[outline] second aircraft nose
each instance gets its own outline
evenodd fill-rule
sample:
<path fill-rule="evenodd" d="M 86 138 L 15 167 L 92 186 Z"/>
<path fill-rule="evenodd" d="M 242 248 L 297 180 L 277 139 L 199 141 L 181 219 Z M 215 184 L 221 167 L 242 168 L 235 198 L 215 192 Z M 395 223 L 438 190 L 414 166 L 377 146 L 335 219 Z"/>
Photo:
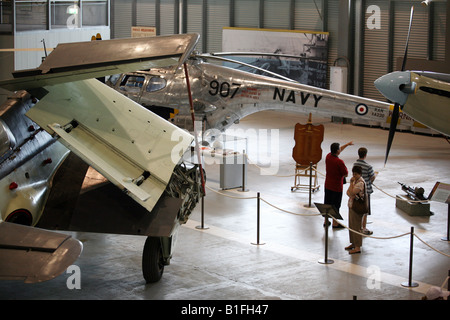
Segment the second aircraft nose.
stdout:
<path fill-rule="evenodd" d="M 408 93 L 403 91 L 401 88 L 410 87 L 411 81 L 410 72 L 406 71 L 397 71 L 384 75 L 376 80 L 375 80 L 374 84 L 377 89 L 388 99 L 401 105 L 405 104 L 408 97 Z"/>

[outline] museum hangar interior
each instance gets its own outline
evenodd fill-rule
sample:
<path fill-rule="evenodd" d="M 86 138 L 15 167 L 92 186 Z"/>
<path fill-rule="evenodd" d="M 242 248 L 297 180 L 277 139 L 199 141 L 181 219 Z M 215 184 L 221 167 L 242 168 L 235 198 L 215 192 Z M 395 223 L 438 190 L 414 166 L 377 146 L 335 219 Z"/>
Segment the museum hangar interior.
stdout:
<path fill-rule="evenodd" d="M 186 223 L 179 228 L 173 256 L 160 281 L 148 284 L 142 277 L 141 262 L 145 236 L 79 232 L 67 232 L 83 244 L 83 252 L 74 264 L 80 268 L 81 288 L 69 288 L 69 272 L 43 283 L 29 284 L 10 280 L 0 282 L 0 299 L 32 299 L 95 300 L 99 299 L 178 300 L 419 300 L 432 288 L 443 286 L 449 274 L 448 203 L 437 201 L 425 201 L 423 210 L 416 211 L 396 198 L 407 194 L 399 183 L 412 188 L 423 188 L 426 198 L 439 183 L 450 184 L 450 153 L 448 137 L 410 120 L 399 124 L 386 164 L 385 156 L 390 124 L 362 120 L 356 121 L 337 115 L 314 114 L 311 123 L 325 127 L 321 144 L 322 158 L 317 163 L 311 177 L 297 172 L 293 156 L 295 125 L 309 122 L 309 114 L 276 107 L 272 110 L 264 110 L 250 114 L 228 127 L 220 148 L 246 154 L 248 161 L 243 165 L 228 167 L 212 159 L 204 160 L 203 168 L 206 176 L 205 197 L 196 206 Z M 30 1 L 0 1 L 2 12 L 0 43 L 1 79 L 9 79 L 13 71 L 39 67 L 44 55 L 43 44 L 50 50 L 63 42 L 90 41 L 92 36 L 100 33 L 102 40 L 130 38 L 147 26 L 155 36 L 190 33 L 201 34 L 196 50 L 205 53 L 224 51 L 224 30 L 248 30 L 299 35 L 317 34 L 326 36 L 325 72 L 320 87 L 385 102 L 386 98 L 372 85 L 380 76 L 399 69 L 403 60 L 412 4 L 415 8 L 405 69 L 449 73 L 450 40 L 448 32 L 450 5 L 447 1 L 432 1 L 426 6 L 419 1 L 267 0 L 220 1 L 216 0 L 128 0 L 68 1 Z M 314 203 L 324 203 L 325 159 L 333 142 L 343 144 L 353 141 L 340 155 L 349 170 L 358 157 L 357 151 L 361 146 L 368 149 L 367 161 L 378 174 L 375 180 L 367 226 L 374 233 L 364 236 L 361 253 L 350 255 L 344 248 L 349 244 L 348 213 L 346 190 L 348 185 L 344 185 L 341 210 L 343 228 L 323 228 L 324 220 Z M 275 139 L 262 146 L 260 136 L 244 136 L 252 132 L 267 133 Z M 1 103 L 11 94 L 1 89 Z M 75 11 L 65 10 L 72 5 Z"/>

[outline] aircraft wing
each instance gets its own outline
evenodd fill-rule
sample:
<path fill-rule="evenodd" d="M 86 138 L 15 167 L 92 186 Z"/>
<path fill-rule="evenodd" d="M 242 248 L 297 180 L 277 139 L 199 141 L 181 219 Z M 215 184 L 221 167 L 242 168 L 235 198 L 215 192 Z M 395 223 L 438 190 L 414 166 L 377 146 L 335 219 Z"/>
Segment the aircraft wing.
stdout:
<path fill-rule="evenodd" d="M 41 229 L 5 222 L 0 222 L 0 280 L 22 280 L 26 283 L 33 283 L 46 281 L 54 278 L 63 273 L 78 258 L 82 251 L 82 243 L 68 235 L 48 231 Z"/>
<path fill-rule="evenodd" d="M 59 141 L 149 211 L 151 211 L 165 189 L 175 167 L 194 139 L 190 134 L 158 116 L 121 94 L 96 79 L 90 79 L 44 87 L 48 93 L 25 114 L 51 134 L 59 137 Z"/>
<path fill-rule="evenodd" d="M 56 84 L 106 76 L 120 73 L 178 64 L 179 66 L 189 57 L 198 41 L 200 34 L 186 34 L 143 38 L 134 38 L 94 41 L 60 44 L 52 51 L 41 65 L 35 69 L 18 71 L 13 74 L 15 79 L 0 81 L 0 87 L 13 91 L 22 89 L 28 90 Z"/>

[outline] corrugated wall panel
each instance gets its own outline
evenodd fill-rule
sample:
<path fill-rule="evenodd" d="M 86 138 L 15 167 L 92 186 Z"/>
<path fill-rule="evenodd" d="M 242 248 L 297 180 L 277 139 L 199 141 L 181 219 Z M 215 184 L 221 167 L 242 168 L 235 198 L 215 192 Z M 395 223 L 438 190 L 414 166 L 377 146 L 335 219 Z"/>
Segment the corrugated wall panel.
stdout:
<path fill-rule="evenodd" d="M 171 35 L 179 32 L 177 31 L 179 30 L 175 30 L 175 24 L 177 18 L 179 17 L 175 17 L 176 7 L 175 9 L 176 2 L 173 0 L 162 0 L 164 1 L 160 1 L 160 35 Z"/>
<path fill-rule="evenodd" d="M 297 30 L 301 30 L 322 31 L 322 0 L 295 0 L 295 7 L 294 28 Z"/>
<path fill-rule="evenodd" d="M 427 57 L 428 19 L 428 8 L 426 7 L 416 5 L 414 8 L 414 15 L 408 48 L 408 58 L 419 58 L 426 59 Z M 396 61 L 398 57 L 403 57 L 405 48 L 409 25 L 411 8 L 411 3 L 407 2 L 402 2 L 396 1 L 394 4 L 394 15 L 393 19 L 394 23 L 394 33 L 393 56 L 394 59 L 393 64 L 394 70 L 400 70 L 401 65 L 397 66 Z"/>
<path fill-rule="evenodd" d="M 275 29 L 289 29 L 290 27 L 289 23 L 290 15 L 290 0 L 264 0 L 264 28 Z"/>
<path fill-rule="evenodd" d="M 361 76 L 363 80 L 362 95 L 369 98 L 385 101 L 385 99 L 374 86 L 374 81 L 381 76 L 388 72 L 389 40 L 388 42 L 389 32 L 389 2 L 385 0 L 372 0 L 366 2 L 363 8 L 365 12 L 364 27 L 363 54 L 363 71 Z M 370 5 L 374 5 L 380 8 L 380 28 L 368 29 L 368 20 L 371 27 L 373 19 L 371 18 L 377 18 L 376 13 L 372 12 L 367 13 L 367 10 Z"/>
<path fill-rule="evenodd" d="M 136 0 L 136 22 L 137 26 L 152 26 L 152 27 L 156 26 L 155 5 L 156 0 Z"/>
<path fill-rule="evenodd" d="M 234 11 L 235 19 L 235 23 L 234 27 L 245 28 L 259 28 L 259 0 L 240 0 L 235 2 L 235 13 Z"/>
<path fill-rule="evenodd" d="M 196 48 L 200 52 L 202 52 L 204 38 L 203 31 L 203 0 L 189 0 L 187 3 L 187 33 L 199 33 L 201 36 Z"/>
<path fill-rule="evenodd" d="M 446 2 L 433 2 L 434 9 L 433 12 L 433 18 L 432 16 L 433 22 L 432 32 L 433 38 L 433 48 L 432 59 L 434 60 L 445 61 L 445 48 L 446 26 Z"/>
<path fill-rule="evenodd" d="M 112 26 L 114 38 L 126 38 L 131 37 L 132 17 L 132 0 L 122 0 L 118 1 L 114 1 L 113 20 L 112 18 L 113 24 Z"/>
<path fill-rule="evenodd" d="M 338 37 L 339 19 L 338 20 L 339 14 L 339 0 L 327 0 L 328 12 L 328 30 L 324 30 L 329 32 L 328 45 L 328 67 L 333 66 L 334 62 L 338 57 L 337 49 L 338 47 L 338 41 L 339 41 Z M 329 67 L 327 73 L 327 88 L 329 88 Z"/>
<path fill-rule="evenodd" d="M 228 27 L 230 18 L 230 0 L 208 0 L 207 11 L 207 52 L 217 52 L 222 51 L 222 33 L 223 27 Z"/>

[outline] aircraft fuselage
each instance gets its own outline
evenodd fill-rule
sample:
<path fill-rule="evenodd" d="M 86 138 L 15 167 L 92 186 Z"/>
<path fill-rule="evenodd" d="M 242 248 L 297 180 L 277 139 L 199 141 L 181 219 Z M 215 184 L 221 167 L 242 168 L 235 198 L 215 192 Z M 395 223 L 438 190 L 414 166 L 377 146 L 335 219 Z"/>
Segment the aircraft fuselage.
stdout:
<path fill-rule="evenodd" d="M 308 114 L 314 114 L 341 117 L 364 120 L 371 120 L 386 123 L 390 114 L 390 105 L 383 102 L 287 81 L 241 71 L 196 60 L 190 60 L 188 66 L 188 72 L 190 81 L 196 119 L 206 122 L 206 129 L 211 128 L 224 130 L 246 116 L 259 111 L 268 110 L 283 110 Z M 110 85 L 130 98 L 147 107 L 156 106 L 180 110 L 177 114 L 172 115 L 172 121 L 179 126 L 188 129 L 191 122 L 190 109 L 184 72 L 164 69 L 152 69 L 147 72 L 139 72 L 122 75 L 120 79 Z M 160 85 L 157 89 L 151 86 L 156 83 Z M 127 84 L 131 78 L 134 84 Z"/>

